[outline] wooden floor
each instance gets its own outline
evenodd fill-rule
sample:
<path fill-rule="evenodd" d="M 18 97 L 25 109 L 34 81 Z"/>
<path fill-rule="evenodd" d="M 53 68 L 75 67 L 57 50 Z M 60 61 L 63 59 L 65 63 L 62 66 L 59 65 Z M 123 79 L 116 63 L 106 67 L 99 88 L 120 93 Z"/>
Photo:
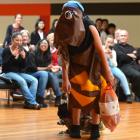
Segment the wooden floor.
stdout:
<path fill-rule="evenodd" d="M 0 140 L 68 140 L 72 139 L 70 138 L 65 134 L 60 135 L 59 132 L 64 130 L 67 129 L 63 126 L 61 126 L 57 125 L 58 118 L 56 112 L 57 112 L 57 108 L 52 106 L 46 109 L 42 109 L 38 111 L 36 110 L 31 110 L 23 109 L 21 104 L 15 104 L 15 103 L 10 106 L 6 106 L 6 101 L 0 100 Z M 100 140 L 140 140 L 140 103 L 127 104 L 125 103 L 120 103 L 121 113 L 121 122 L 113 133 L 106 129 L 105 130 L 101 132 L 101 136 Z M 82 140 L 88 140 L 89 135 L 84 135 L 83 137 L 82 135 Z"/>

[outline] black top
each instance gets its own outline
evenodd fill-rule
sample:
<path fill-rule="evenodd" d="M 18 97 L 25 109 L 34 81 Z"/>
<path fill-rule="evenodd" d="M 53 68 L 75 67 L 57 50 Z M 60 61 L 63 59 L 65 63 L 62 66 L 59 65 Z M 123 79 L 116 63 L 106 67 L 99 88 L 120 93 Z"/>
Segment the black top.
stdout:
<path fill-rule="evenodd" d="M 37 44 L 41 39 L 39 33 L 36 31 L 35 31 L 31 33 L 31 39 L 30 44 L 37 45 Z M 43 40 L 46 36 L 46 33 L 44 31 L 43 34 Z"/>
<path fill-rule="evenodd" d="M 27 60 L 26 67 L 26 71 L 29 72 L 33 72 L 37 71 L 37 67 L 45 67 L 49 65 L 50 63 L 51 65 L 51 56 L 50 47 L 45 53 L 41 53 L 38 48 L 35 52 L 29 53 Z"/>
<path fill-rule="evenodd" d="M 2 55 L 2 72 L 6 72 L 4 73 L 9 72 L 22 72 L 25 67 L 25 65 L 26 59 L 23 59 L 20 55 L 16 60 L 15 56 L 13 56 L 9 47 L 5 48 L 4 49 Z"/>
<path fill-rule="evenodd" d="M 135 50 L 136 50 L 134 47 L 128 44 L 122 45 L 124 44 L 117 44 L 114 46 L 115 52 L 116 50 L 117 57 L 118 67 L 120 67 L 126 64 L 130 64 L 134 63 L 134 60 L 126 54 L 131 53 Z"/>

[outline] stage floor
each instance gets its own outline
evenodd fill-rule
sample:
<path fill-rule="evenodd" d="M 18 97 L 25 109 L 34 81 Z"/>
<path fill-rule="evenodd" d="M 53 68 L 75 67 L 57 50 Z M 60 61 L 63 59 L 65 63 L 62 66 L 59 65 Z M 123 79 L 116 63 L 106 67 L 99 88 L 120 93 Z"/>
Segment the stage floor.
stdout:
<path fill-rule="evenodd" d="M 23 109 L 22 104 L 16 103 L 15 103 L 10 106 L 6 106 L 7 102 L 2 100 L 0 100 L 0 140 L 68 140 L 72 139 L 67 136 L 69 135 L 64 134 L 60 135 L 59 133 L 60 131 L 64 131 L 66 130 L 65 126 L 61 126 L 57 125 L 58 118 L 57 115 L 57 108 L 52 106 L 39 110 L 31 110 Z M 106 129 L 101 132 L 101 138 L 98 140 L 140 140 L 140 103 L 126 104 L 128 103 L 120 103 L 121 113 L 121 121 L 115 131 L 111 133 L 108 129 Z M 82 140 L 88 140 L 89 136 L 87 135 L 82 135 Z"/>

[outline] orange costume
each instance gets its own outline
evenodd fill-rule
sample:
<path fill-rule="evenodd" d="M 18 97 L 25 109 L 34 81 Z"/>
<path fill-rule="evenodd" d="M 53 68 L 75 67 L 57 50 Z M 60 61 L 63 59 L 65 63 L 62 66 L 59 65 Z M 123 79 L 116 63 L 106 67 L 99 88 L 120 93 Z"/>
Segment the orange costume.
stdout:
<path fill-rule="evenodd" d="M 101 47 L 101 42 L 100 44 L 99 36 L 95 30 L 96 30 L 93 23 L 88 16 L 84 16 L 83 12 L 84 10 L 82 6 L 79 2 L 75 1 L 69 1 L 64 4 L 60 18 L 59 18 L 55 32 L 54 42 L 61 56 L 64 63 L 63 65 L 63 82 L 65 83 L 65 87 L 66 91 L 70 92 L 69 97 L 69 107 L 72 113 L 72 116 L 74 116 L 74 112 L 73 109 L 79 109 L 90 112 L 93 108 L 98 115 L 99 113 L 99 107 L 98 103 L 100 95 L 101 87 L 106 85 L 104 78 L 100 75 L 102 75 L 110 82 L 109 76 L 111 77 L 109 68 L 106 59 L 105 55 Z M 80 134 L 78 124 L 71 126 L 70 132 L 70 136 L 75 138 L 79 138 Z M 90 137 L 94 138 L 99 138 L 99 132 L 98 132 Z M 95 124 L 94 128 L 99 128 Z M 68 67 L 65 65 L 64 64 L 68 64 Z"/>

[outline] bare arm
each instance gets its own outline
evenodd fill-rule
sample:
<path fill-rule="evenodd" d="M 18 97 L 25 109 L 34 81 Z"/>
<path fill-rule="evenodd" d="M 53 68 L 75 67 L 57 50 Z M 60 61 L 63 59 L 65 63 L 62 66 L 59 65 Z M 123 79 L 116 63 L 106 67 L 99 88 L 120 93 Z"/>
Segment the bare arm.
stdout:
<path fill-rule="evenodd" d="M 103 68 L 104 68 L 105 74 L 105 78 L 107 81 L 108 82 L 112 84 L 113 86 L 113 79 L 114 79 L 111 72 L 106 58 L 105 53 L 102 47 L 102 44 L 100 39 L 99 34 L 96 28 L 92 25 L 90 25 L 89 28 L 91 32 L 94 39 L 94 45 L 97 51 L 97 52 L 101 59 Z"/>
<path fill-rule="evenodd" d="M 51 70 L 51 65 L 44 67 L 37 67 L 38 72 L 39 71 L 42 71 Z"/>
<path fill-rule="evenodd" d="M 42 70 L 43 71 L 47 70 L 47 67 L 37 67 L 37 70 L 40 71 Z"/>
<path fill-rule="evenodd" d="M 62 58 L 62 79 L 63 81 L 62 86 L 64 91 L 68 93 L 70 92 L 71 87 L 68 75 L 69 64 Z"/>

